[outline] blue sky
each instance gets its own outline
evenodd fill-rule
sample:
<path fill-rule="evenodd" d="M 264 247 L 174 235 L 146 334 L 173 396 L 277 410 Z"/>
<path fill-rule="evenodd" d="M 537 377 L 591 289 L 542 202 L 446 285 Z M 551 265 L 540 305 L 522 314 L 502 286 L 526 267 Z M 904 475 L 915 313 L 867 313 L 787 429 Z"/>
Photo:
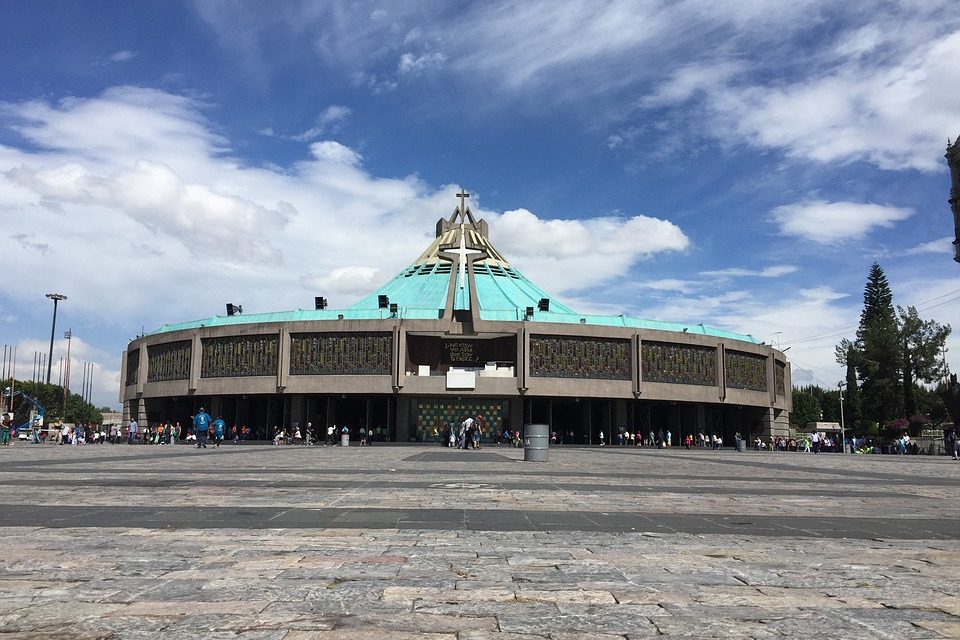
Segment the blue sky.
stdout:
<path fill-rule="evenodd" d="M 525 274 L 576 310 L 714 325 L 788 348 L 796 382 L 834 386 L 844 373 L 834 362 L 833 345 L 854 333 L 868 269 L 877 260 L 887 273 L 898 305 L 917 305 L 923 317 L 955 324 L 960 314 L 960 266 L 952 261 L 949 176 L 943 156 L 947 140 L 960 134 L 960 15 L 951 2 L 663 2 L 596 0 L 585 2 L 257 2 L 8 2 L 0 5 L 0 249 L 7 277 L 0 279 L 0 343 L 17 346 L 19 372 L 31 371 L 34 351 L 47 352 L 52 307 L 42 294 L 56 291 L 70 296 L 60 307 L 55 363 L 66 350 L 61 331 L 71 327 L 75 386 L 84 361 L 96 364 L 95 402 L 116 405 L 121 351 L 141 329 L 223 313 L 225 302 L 241 303 L 247 312 L 310 308 L 314 295 L 326 295 L 332 307 L 347 306 L 406 266 L 429 243 L 435 221 L 451 212 L 460 185 L 472 192 L 471 207 L 490 222 L 492 242 Z"/>

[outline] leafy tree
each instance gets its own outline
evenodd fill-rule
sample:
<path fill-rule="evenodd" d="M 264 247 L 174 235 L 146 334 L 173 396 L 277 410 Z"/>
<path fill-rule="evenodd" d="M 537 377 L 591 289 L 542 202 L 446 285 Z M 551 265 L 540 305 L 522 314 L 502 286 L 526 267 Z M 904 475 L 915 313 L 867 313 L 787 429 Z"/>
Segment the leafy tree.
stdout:
<path fill-rule="evenodd" d="M 793 405 L 793 409 L 790 415 L 790 419 L 791 425 L 798 429 L 803 430 L 807 423 L 819 421 L 821 417 L 821 412 L 820 405 L 814 394 L 808 391 L 794 389 L 792 393 Z"/>
<path fill-rule="evenodd" d="M 938 428 L 945 423 L 951 420 L 943 399 L 943 394 L 946 389 L 946 384 L 941 381 L 933 391 L 923 386 L 918 387 L 918 407 L 919 413 L 929 418 L 933 427 Z"/>
<path fill-rule="evenodd" d="M 102 413 L 91 404 L 83 400 L 79 394 L 68 394 L 65 412 L 63 386 L 27 381 L 16 381 L 14 387 L 16 391 L 21 391 L 35 400 L 44 408 L 47 421 L 52 421 L 58 418 L 62 418 L 67 422 L 81 423 L 92 422 L 98 423 L 102 422 Z M 34 408 L 32 404 L 17 395 L 14 399 L 14 407 L 15 419 L 19 425 L 28 420 L 30 411 Z"/>
<path fill-rule="evenodd" d="M 906 309 L 897 306 L 900 324 L 899 334 L 902 351 L 902 383 L 904 398 L 904 415 L 909 418 L 918 414 L 918 386 L 914 383 L 918 381 L 931 383 L 944 378 L 947 372 L 945 362 L 941 355 L 947 338 L 951 332 L 950 325 L 941 325 L 934 320 L 924 321 L 919 315 L 915 307 L 911 306 Z"/>
<path fill-rule="evenodd" d="M 824 421 L 833 422 L 840 422 L 840 414 L 839 391 L 834 390 L 824 391 L 820 403 Z M 849 415 L 848 409 L 845 395 L 844 400 L 844 411 L 845 415 Z"/>

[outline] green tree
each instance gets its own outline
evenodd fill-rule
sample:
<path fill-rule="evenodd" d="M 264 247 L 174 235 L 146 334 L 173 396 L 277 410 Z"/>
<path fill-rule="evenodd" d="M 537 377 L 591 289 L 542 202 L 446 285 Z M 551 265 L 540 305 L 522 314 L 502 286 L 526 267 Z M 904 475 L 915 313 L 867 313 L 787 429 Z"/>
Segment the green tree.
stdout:
<path fill-rule="evenodd" d="M 837 361 L 847 367 L 849 379 L 851 365 L 855 370 L 859 385 L 861 408 L 864 418 L 880 424 L 886 424 L 902 414 L 902 392 L 900 370 L 900 359 L 901 353 L 897 320 L 892 302 L 892 292 L 881 267 L 875 262 L 871 268 L 864 291 L 864 304 L 855 341 L 844 340 L 836 347 Z M 848 391 L 853 387 L 848 380 Z"/>
<path fill-rule="evenodd" d="M 90 403 L 86 402 L 77 394 L 68 394 L 66 408 L 64 408 L 64 395 L 62 386 L 28 381 L 15 381 L 14 390 L 22 392 L 31 397 L 44 408 L 46 419 L 49 422 L 61 417 L 67 422 L 102 422 L 102 413 Z M 15 419 L 19 425 L 28 420 L 30 410 L 34 408 L 32 404 L 20 397 L 14 397 L 14 404 Z"/>
<path fill-rule="evenodd" d="M 804 430 L 807 423 L 819 421 L 821 417 L 821 410 L 820 405 L 814 394 L 807 390 L 802 390 L 794 389 L 792 393 L 793 405 L 793 409 L 790 415 L 790 422 L 793 427 L 798 430 Z"/>
<path fill-rule="evenodd" d="M 899 321 L 899 335 L 901 350 L 902 385 L 904 397 L 904 416 L 913 422 L 912 417 L 923 414 L 919 411 L 917 382 L 932 383 L 945 377 L 947 373 L 946 364 L 942 356 L 945 342 L 951 331 L 950 325 L 941 325 L 933 320 L 923 321 L 915 307 L 910 306 L 905 309 L 897 306 Z"/>
<path fill-rule="evenodd" d="M 865 435 L 868 430 L 863 416 L 861 396 L 855 367 L 853 363 L 856 358 L 852 344 L 848 351 L 848 357 L 846 369 L 843 410 L 845 424 L 848 424 L 856 435 Z M 840 395 L 838 390 L 838 405 Z"/>

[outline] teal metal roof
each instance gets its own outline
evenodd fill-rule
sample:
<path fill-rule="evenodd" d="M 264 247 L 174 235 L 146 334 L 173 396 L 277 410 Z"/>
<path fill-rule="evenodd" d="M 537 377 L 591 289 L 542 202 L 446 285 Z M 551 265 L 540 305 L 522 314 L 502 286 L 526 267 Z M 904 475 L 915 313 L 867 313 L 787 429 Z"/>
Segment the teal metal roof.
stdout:
<path fill-rule="evenodd" d="M 301 310 L 245 315 L 221 316 L 175 324 L 165 324 L 147 335 L 204 327 L 308 321 L 373 320 L 393 317 L 390 310 L 380 308 L 379 296 L 386 295 L 390 305 L 397 305 L 397 318 L 434 320 L 444 317 L 450 286 L 454 287 L 452 310 L 471 310 L 471 287 L 475 287 L 479 307 L 475 317 L 485 321 L 520 321 L 632 328 L 696 334 L 759 343 L 753 336 L 715 329 L 701 324 L 689 325 L 617 316 L 581 314 L 560 303 L 510 265 L 486 237 L 486 223 L 475 221 L 468 208 L 463 215 L 458 208 L 449 221 L 440 221 L 436 238 L 414 263 L 375 291 L 345 309 Z M 541 311 L 538 304 L 543 297 L 549 299 L 549 311 Z M 472 269 L 472 279 L 466 266 L 469 259 Z M 529 307 L 533 309 L 532 317 L 525 313 Z"/>

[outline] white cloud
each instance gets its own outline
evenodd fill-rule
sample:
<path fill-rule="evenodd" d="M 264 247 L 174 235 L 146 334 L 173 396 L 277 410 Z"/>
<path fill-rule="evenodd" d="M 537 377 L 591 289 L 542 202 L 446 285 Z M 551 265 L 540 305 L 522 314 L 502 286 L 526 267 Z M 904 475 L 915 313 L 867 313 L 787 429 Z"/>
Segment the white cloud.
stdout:
<path fill-rule="evenodd" d="M 960 84 L 960 22 L 950 0 L 898 3 L 869 0 L 855 4 L 808 0 L 785 3 L 775 0 L 717 3 L 689 0 L 665 3 L 630 0 L 532 0 L 521 3 L 473 3 L 464 12 L 445 12 L 439 2 L 429 1 L 392 6 L 389 13 L 371 12 L 367 3 L 333 7 L 320 2 L 295 5 L 281 12 L 250 5 L 241 10 L 232 2 L 203 2 L 198 9 L 228 47 L 257 70 L 263 65 L 263 51 L 277 31 L 312 34 L 315 53 L 325 65 L 347 69 L 357 85 L 376 93 L 392 92 L 412 71 L 441 67 L 450 73 L 475 79 L 469 84 L 484 95 L 478 106 L 542 104 L 540 99 L 580 105 L 587 127 L 611 127 L 605 142 L 613 149 L 629 144 L 629 133 L 656 119 L 682 120 L 686 135 L 782 151 L 790 156 L 818 162 L 866 161 L 886 169 L 938 170 L 944 132 L 956 125 L 955 96 L 942 88 Z M 450 37 L 469 23 L 472 37 Z M 492 94 L 517 100 L 489 99 Z"/>
<path fill-rule="evenodd" d="M 954 254 L 954 238 L 950 237 L 945 237 L 939 239 L 927 242 L 910 248 L 902 252 L 902 255 L 943 254 Z"/>
<path fill-rule="evenodd" d="M 809 288 L 802 288 L 798 290 L 798 294 L 802 297 L 808 300 L 819 301 L 826 301 L 837 300 L 849 297 L 846 293 L 836 291 L 832 288 L 825 285 Z"/>
<path fill-rule="evenodd" d="M 776 278 L 797 272 L 798 268 L 792 265 L 775 265 L 761 269 L 731 268 L 720 270 L 701 271 L 701 275 L 712 277 L 726 278 L 745 277 Z"/>
<path fill-rule="evenodd" d="M 892 227 L 894 223 L 905 219 L 914 214 L 913 209 L 876 204 L 849 202 L 829 202 L 821 200 L 811 200 L 777 207 L 771 213 L 771 218 L 778 226 L 781 234 L 799 237 L 822 244 L 831 244 L 862 237 L 875 227 Z"/>
<path fill-rule="evenodd" d="M 112 62 L 125 62 L 135 58 L 138 54 L 137 52 L 129 50 L 122 50 L 114 53 L 108 58 Z"/>
<path fill-rule="evenodd" d="M 380 269 L 367 266 L 348 266 L 336 268 L 325 274 L 306 274 L 303 279 L 304 284 L 327 295 L 336 294 L 345 295 L 353 295 L 359 292 L 369 292 L 380 282 L 379 277 Z"/>
<path fill-rule="evenodd" d="M 216 192 L 206 185 L 186 182 L 167 165 L 138 159 L 129 170 L 98 174 L 92 173 L 89 166 L 75 162 L 48 168 L 36 168 L 22 165 L 6 171 L 6 176 L 17 185 L 31 189 L 41 199 L 68 205 L 92 205 L 120 213 L 141 224 L 149 231 L 162 234 L 180 243 L 197 256 L 217 259 L 218 254 L 262 261 L 279 262 L 280 252 L 270 242 L 257 238 L 257 231 L 265 225 L 285 225 L 291 213 L 288 207 L 277 205 L 271 210 L 240 197 Z"/>
<path fill-rule="evenodd" d="M 792 82 L 726 87 L 707 98 L 713 134 L 724 139 L 745 140 L 756 147 L 782 149 L 792 156 L 822 162 L 867 161 L 883 169 L 916 169 L 931 171 L 940 169 L 944 133 L 956 125 L 957 102 L 954 95 L 942 89 L 960 83 L 960 65 L 952 64 L 960 55 L 960 31 L 916 44 L 893 63 L 864 62 L 859 58 L 840 61 L 823 74 L 812 73 Z"/>
<path fill-rule="evenodd" d="M 310 141 L 329 133 L 338 131 L 341 124 L 351 115 L 352 111 L 350 108 L 342 105 L 330 105 L 322 112 L 317 117 L 314 126 L 302 133 L 292 137 L 293 140 L 300 141 Z"/>
<path fill-rule="evenodd" d="M 41 102 L 5 103 L 0 109 L 31 144 L 22 148 L 0 145 L 0 209 L 16 213 L 5 219 L 0 245 L 8 266 L 7 277 L 0 281 L 0 300 L 46 320 L 47 305 L 37 305 L 36 291 L 60 291 L 70 296 L 61 309 L 79 337 L 93 328 L 112 337 L 90 356 L 106 378 L 115 374 L 126 339 L 164 324 L 222 314 L 224 301 L 242 304 L 248 313 L 310 307 L 315 295 L 328 296 L 331 308 L 344 308 L 408 265 L 432 241 L 435 222 L 453 211 L 458 185 L 427 186 L 415 176 L 393 179 L 371 175 L 358 152 L 332 139 L 311 143 L 309 158 L 285 168 L 247 166 L 227 154 L 229 146 L 203 118 L 204 103 L 186 97 L 128 87 L 112 89 L 94 98 L 66 100 L 54 105 Z M 685 251 L 690 241 L 672 222 L 647 216 L 617 218 L 603 215 L 579 220 L 548 220 L 521 209 L 501 214 L 484 210 L 475 192 L 473 212 L 490 221 L 494 243 L 529 276 L 551 291 L 576 291 L 626 274 L 635 262 L 664 252 Z M 116 386 L 104 401 L 113 403 Z"/>
<path fill-rule="evenodd" d="M 656 291 L 677 292 L 685 294 L 689 294 L 698 289 L 700 285 L 694 282 L 686 280 L 669 278 L 664 279 L 650 280 L 640 282 L 639 287 Z"/>
<path fill-rule="evenodd" d="M 624 276 L 635 262 L 659 253 L 686 250 L 690 241 L 679 227 L 668 221 L 641 215 L 628 218 L 600 217 L 581 220 L 544 220 L 525 209 L 516 209 L 491 218 L 493 243 L 528 276 L 552 292 L 574 291 L 612 278 Z M 573 279 L 571 273 L 578 273 Z"/>
<path fill-rule="evenodd" d="M 330 161 L 336 163 L 353 166 L 361 164 L 362 158 L 358 153 L 346 146 L 336 141 L 327 140 L 325 141 L 317 142 L 310 145 L 310 149 L 313 156 L 318 160 Z"/>
<path fill-rule="evenodd" d="M 446 60 L 446 56 L 438 52 L 427 53 L 419 56 L 408 52 L 401 55 L 398 64 L 398 72 L 401 74 L 411 74 L 420 73 L 431 68 L 441 66 Z"/>

